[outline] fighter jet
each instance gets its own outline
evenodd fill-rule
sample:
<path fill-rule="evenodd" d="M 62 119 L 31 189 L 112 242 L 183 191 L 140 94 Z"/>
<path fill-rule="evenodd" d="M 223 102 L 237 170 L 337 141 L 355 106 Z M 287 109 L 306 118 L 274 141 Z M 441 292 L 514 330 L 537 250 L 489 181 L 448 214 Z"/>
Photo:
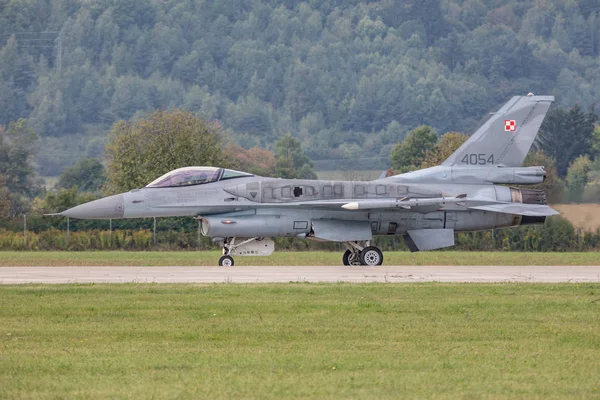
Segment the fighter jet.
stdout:
<path fill-rule="evenodd" d="M 58 215 L 84 219 L 107 219 L 188 216 L 199 220 L 202 234 L 212 238 L 221 245 L 224 254 L 217 263 L 222 266 L 234 266 L 234 256 L 267 256 L 274 251 L 274 237 L 290 237 L 343 243 L 346 249 L 341 261 L 346 265 L 378 266 L 384 262 L 383 253 L 370 243 L 374 235 L 402 235 L 411 251 L 433 250 L 454 245 L 455 232 L 475 231 L 544 223 L 546 217 L 559 213 L 547 205 L 544 191 L 509 187 L 515 185 L 539 184 L 544 181 L 546 174 L 543 166 L 521 167 L 554 97 L 529 95 L 514 97 L 490 117 L 459 149 L 440 165 L 371 181 L 292 180 L 257 176 L 249 173 L 209 166 L 180 168 L 167 173 L 142 188 L 100 199 L 68 209 Z"/>

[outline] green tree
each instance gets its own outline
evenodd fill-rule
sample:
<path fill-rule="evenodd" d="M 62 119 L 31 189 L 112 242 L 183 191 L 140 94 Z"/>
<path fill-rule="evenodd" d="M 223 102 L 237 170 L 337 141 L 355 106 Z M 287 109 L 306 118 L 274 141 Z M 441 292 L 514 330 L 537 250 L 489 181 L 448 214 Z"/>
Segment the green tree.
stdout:
<path fill-rule="evenodd" d="M 173 169 L 188 166 L 214 166 L 229 167 L 231 163 L 223 153 L 223 141 L 224 135 L 221 126 L 216 123 L 201 120 L 198 116 L 190 112 L 175 109 L 170 111 L 157 111 L 135 122 L 119 121 L 113 125 L 105 153 L 107 173 L 107 189 L 109 193 L 121 192 L 144 186 L 156 178 Z"/>
<path fill-rule="evenodd" d="M 4 177 L 0 174 L 0 219 L 5 219 L 11 217 L 11 204 L 10 193 L 6 185 L 6 181 Z"/>
<path fill-rule="evenodd" d="M 275 142 L 275 155 L 276 157 L 275 172 L 276 177 L 291 179 L 316 179 L 316 175 L 313 170 L 313 164 L 309 157 L 303 151 L 300 141 L 288 133 Z"/>
<path fill-rule="evenodd" d="M 396 145 L 392 151 L 391 156 L 391 165 L 393 169 L 400 173 L 420 168 L 426 157 L 427 153 L 435 151 L 435 147 L 438 139 L 436 132 L 432 127 L 423 125 L 412 130 L 406 137 L 403 142 Z"/>
<path fill-rule="evenodd" d="M 275 156 L 271 151 L 257 147 L 253 147 L 247 150 L 240 146 L 230 143 L 224 149 L 227 156 L 234 163 L 236 169 L 262 176 L 273 176 L 276 162 Z"/>
<path fill-rule="evenodd" d="M 43 202 L 39 205 L 38 210 L 42 213 L 56 213 L 61 212 L 69 208 L 97 199 L 97 196 L 90 193 L 82 193 L 78 192 L 77 188 L 72 188 L 68 189 L 62 189 L 57 191 L 49 192 L 46 195 Z"/>
<path fill-rule="evenodd" d="M 121 118 L 130 118 L 138 111 L 145 111 L 153 108 L 152 95 L 153 90 L 152 83 L 135 76 L 124 76 L 117 79 L 111 101 L 111 106 L 113 114 Z"/>
<path fill-rule="evenodd" d="M 32 57 L 19 48 L 17 41 L 14 36 L 9 38 L 4 47 L 0 46 L 0 123 L 5 125 L 20 118 L 28 115 L 29 109 L 27 101 L 27 95 L 32 88 L 35 81 L 35 66 Z"/>
<path fill-rule="evenodd" d="M 581 202 L 582 200 L 584 189 L 588 181 L 588 174 L 591 168 L 592 163 L 588 156 L 581 156 L 575 159 L 569 167 L 566 179 L 567 193 L 567 198 L 569 202 Z"/>
<path fill-rule="evenodd" d="M 457 132 L 448 132 L 440 137 L 433 150 L 426 153 L 425 158 L 419 168 L 426 168 L 439 165 L 458 149 L 469 137 L 468 135 Z"/>
<path fill-rule="evenodd" d="M 35 106 L 34 110 L 31 114 L 31 120 L 33 125 L 37 132 L 44 136 L 62 136 L 67 131 L 66 126 L 66 122 L 67 118 L 66 114 L 67 108 L 64 103 L 62 92 L 59 90 L 54 91 L 49 87 L 54 85 L 46 79 L 43 84 L 39 86 L 37 91 L 33 93 L 31 97 Z"/>
<path fill-rule="evenodd" d="M 566 176 L 569 165 L 579 156 L 591 153 L 592 137 L 594 130 L 594 123 L 597 117 L 592 113 L 584 113 L 580 106 L 576 105 L 568 110 L 560 108 L 556 108 L 550 111 L 546 117 L 541 127 L 538 137 L 538 145 L 547 155 L 555 159 L 558 173 L 562 177 Z"/>
<path fill-rule="evenodd" d="M 95 192 L 101 190 L 106 181 L 106 176 L 104 167 L 98 159 L 85 158 L 78 161 L 73 167 L 65 169 L 60 176 L 57 187 L 61 188 L 70 189 L 76 186 L 80 191 L 87 192 Z"/>
<path fill-rule="evenodd" d="M 270 105 L 263 102 L 251 95 L 246 98 L 240 98 L 236 105 L 232 105 L 229 109 L 231 125 L 236 132 L 241 133 L 245 133 L 249 135 L 259 137 L 261 142 L 272 142 L 273 137 L 272 120 L 272 109 Z"/>
<path fill-rule="evenodd" d="M 596 126 L 593 133 L 592 140 L 592 149 L 596 158 L 600 157 L 600 126 Z"/>
<path fill-rule="evenodd" d="M 427 34 L 427 42 L 429 45 L 433 44 L 436 39 L 444 36 L 447 31 L 446 23 L 441 8 L 440 0 L 409 0 L 404 2 L 404 7 L 407 7 L 410 16 L 409 18 L 417 20 L 423 24 Z"/>
<path fill-rule="evenodd" d="M 546 193 L 549 204 L 555 203 L 559 203 L 563 200 L 565 187 L 564 186 L 564 182 L 558 175 L 555 160 L 547 155 L 542 151 L 530 151 L 524 161 L 524 166 L 544 166 L 546 173 L 546 178 L 543 183 L 536 185 L 528 185 L 524 188 L 542 190 Z"/>
<path fill-rule="evenodd" d="M 6 130 L 0 125 L 0 172 L 4 175 L 5 184 L 9 191 L 13 193 L 25 196 L 30 196 L 34 194 L 36 190 L 36 186 L 34 180 L 35 170 L 33 164 L 33 158 L 37 137 L 35 133 L 28 125 L 27 120 L 21 119 L 17 121 L 10 123 Z"/>

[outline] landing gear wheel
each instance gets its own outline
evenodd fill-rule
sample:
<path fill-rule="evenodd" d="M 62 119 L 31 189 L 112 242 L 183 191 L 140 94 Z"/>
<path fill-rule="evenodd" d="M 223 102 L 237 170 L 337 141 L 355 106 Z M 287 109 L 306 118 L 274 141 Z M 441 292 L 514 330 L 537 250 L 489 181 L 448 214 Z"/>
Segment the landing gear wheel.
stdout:
<path fill-rule="evenodd" d="M 343 255 L 343 264 L 344 266 L 348 266 L 350 265 L 349 256 L 353 253 L 349 250 L 346 250 L 344 254 Z"/>
<path fill-rule="evenodd" d="M 357 266 L 362 265 L 362 263 L 358 254 L 347 249 L 343 256 L 343 265 L 348 266 Z"/>
<path fill-rule="evenodd" d="M 234 266 L 234 261 L 232 257 L 227 255 L 225 256 L 220 257 L 219 262 L 218 261 L 219 266 L 231 267 Z"/>
<path fill-rule="evenodd" d="M 378 248 L 373 246 L 365 247 L 360 254 L 360 258 L 363 265 L 368 266 L 377 266 L 382 265 L 383 261 L 383 254 Z"/>

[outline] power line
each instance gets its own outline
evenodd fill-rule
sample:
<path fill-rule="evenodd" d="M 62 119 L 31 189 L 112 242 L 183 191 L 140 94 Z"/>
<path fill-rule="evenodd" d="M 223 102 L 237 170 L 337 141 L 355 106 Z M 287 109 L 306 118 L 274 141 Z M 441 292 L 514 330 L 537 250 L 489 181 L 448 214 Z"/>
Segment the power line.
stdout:
<path fill-rule="evenodd" d="M 56 61 L 55 65 L 57 73 L 60 75 L 62 71 L 62 59 L 63 47 L 62 38 L 59 31 L 42 31 L 40 32 L 16 32 L 9 34 L 4 34 L 0 35 L 3 40 L 7 40 L 7 38 L 15 37 L 17 42 L 16 46 L 19 48 L 33 48 L 37 49 L 50 48 L 56 48 Z M 54 37 L 23 37 L 23 35 L 57 35 Z M 56 43 L 55 45 L 51 45 L 48 43 Z"/>
<path fill-rule="evenodd" d="M 54 48 L 57 46 L 41 45 L 28 45 L 24 44 L 22 45 L 17 45 L 18 48 Z"/>
<path fill-rule="evenodd" d="M 17 40 L 22 41 L 46 41 L 53 42 L 57 39 L 53 39 L 37 38 L 20 38 Z"/>
<path fill-rule="evenodd" d="M 22 34 L 39 34 L 50 33 L 57 34 L 61 32 L 59 31 L 38 31 L 36 32 L 16 32 L 9 34 L 4 34 L 0 35 L 1 36 L 10 36 Z"/>
<path fill-rule="evenodd" d="M 62 38 L 59 36 L 58 35 L 57 42 L 57 71 L 58 75 L 60 75 L 62 70 Z"/>

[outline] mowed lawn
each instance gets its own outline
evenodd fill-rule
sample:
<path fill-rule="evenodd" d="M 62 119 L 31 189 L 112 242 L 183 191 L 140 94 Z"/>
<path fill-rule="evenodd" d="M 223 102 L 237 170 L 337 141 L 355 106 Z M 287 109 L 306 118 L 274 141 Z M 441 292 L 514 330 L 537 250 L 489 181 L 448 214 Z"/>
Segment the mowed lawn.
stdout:
<path fill-rule="evenodd" d="M 0 253 L 0 266 L 216 266 L 221 253 L 217 251 L 157 251 L 139 252 L 117 251 L 75 252 L 63 252 L 59 251 L 49 252 L 29 252 L 5 251 Z M 384 252 L 384 264 L 389 265 L 600 265 L 600 252 L 541 253 L 529 252 L 475 252 L 439 251 L 437 252 Z M 307 252 L 276 252 L 270 257 L 235 257 L 236 265 L 275 266 L 324 265 L 342 265 L 342 252 L 305 251 Z"/>
<path fill-rule="evenodd" d="M 362 398 L 366 399 L 401 398 L 540 398 L 600 398 L 600 285 L 596 284 L 323 284 L 239 285 L 235 284 L 187 285 L 128 284 L 106 285 L 0 286 L 0 398 L 128 398 L 132 399 L 243 398 Z"/>

